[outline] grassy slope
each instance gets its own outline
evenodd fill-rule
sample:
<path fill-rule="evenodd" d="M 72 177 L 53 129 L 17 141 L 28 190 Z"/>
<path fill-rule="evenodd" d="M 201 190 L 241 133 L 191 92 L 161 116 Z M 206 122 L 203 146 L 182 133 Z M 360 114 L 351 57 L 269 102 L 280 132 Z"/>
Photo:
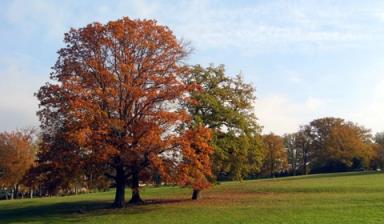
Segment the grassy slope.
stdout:
<path fill-rule="evenodd" d="M 0 201 L 0 223 L 66 223 L 70 222 L 75 223 L 81 222 L 88 223 L 138 223 L 142 224 L 151 223 L 165 223 L 169 224 L 178 223 L 313 223 L 384 223 L 384 173 L 345 173 L 343 174 L 314 175 L 305 177 L 292 177 L 286 178 L 224 183 L 204 192 L 202 200 L 196 201 L 189 200 L 191 190 L 172 187 L 150 188 L 143 189 L 143 197 L 151 203 L 144 205 L 117 210 L 107 208 L 113 197 L 113 192 L 100 193 L 66 197 L 58 197 L 28 200 L 6 201 Z"/>

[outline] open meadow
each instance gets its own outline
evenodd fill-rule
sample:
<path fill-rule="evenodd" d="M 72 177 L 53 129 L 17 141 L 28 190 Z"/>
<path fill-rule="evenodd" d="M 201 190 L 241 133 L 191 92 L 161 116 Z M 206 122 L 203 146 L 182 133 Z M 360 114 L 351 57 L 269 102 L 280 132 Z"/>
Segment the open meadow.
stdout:
<path fill-rule="evenodd" d="M 0 201 L 0 223 L 133 223 L 145 224 L 149 223 L 166 224 L 181 223 L 323 223 L 384 223 L 384 174 L 379 172 L 354 172 L 352 173 L 328 174 L 246 181 L 240 182 L 225 182 L 203 192 L 202 198 L 197 201 L 190 200 L 191 189 L 175 187 L 142 188 L 143 197 L 146 201 L 145 205 L 129 206 L 123 209 L 113 209 L 109 208 L 114 196 L 114 191 L 100 193 L 84 194 L 76 196 L 16 200 L 12 201 Z M 131 194 L 127 188 L 127 198 Z"/>

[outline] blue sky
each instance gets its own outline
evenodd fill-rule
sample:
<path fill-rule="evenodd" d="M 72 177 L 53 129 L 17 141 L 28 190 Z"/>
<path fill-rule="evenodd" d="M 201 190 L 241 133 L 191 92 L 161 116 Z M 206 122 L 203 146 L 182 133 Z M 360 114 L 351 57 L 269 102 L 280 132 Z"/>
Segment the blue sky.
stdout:
<path fill-rule="evenodd" d="M 178 38 L 190 41 L 194 51 L 187 61 L 192 64 L 225 64 L 228 74 L 234 75 L 241 72 L 247 81 L 252 82 L 256 88 L 255 112 L 264 128 L 264 132 L 272 131 L 280 134 L 296 131 L 299 126 L 319 117 L 328 116 L 335 116 L 354 121 L 371 129 L 375 132 L 384 130 L 384 1 L 355 1 L 351 0 L 337 1 L 318 0 L 244 1 L 98 1 L 43 1 L 37 0 L 13 1 L 1 0 L 0 5 L 0 130 L 11 130 L 28 126 L 38 126 L 38 120 L 35 115 L 38 103 L 33 95 L 43 83 L 47 82 L 50 70 L 57 57 L 56 51 L 62 46 L 63 34 L 72 27 L 81 27 L 94 21 L 105 22 L 127 16 L 134 18 L 146 18 L 155 19 L 161 24 L 169 26 Z"/>

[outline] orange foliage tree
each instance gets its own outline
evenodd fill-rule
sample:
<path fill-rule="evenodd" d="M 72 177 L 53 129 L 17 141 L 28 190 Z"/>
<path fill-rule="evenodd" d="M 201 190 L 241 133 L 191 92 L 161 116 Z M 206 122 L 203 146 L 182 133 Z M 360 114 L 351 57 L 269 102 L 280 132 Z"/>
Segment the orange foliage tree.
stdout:
<path fill-rule="evenodd" d="M 71 190 L 71 186 L 84 181 L 80 181 L 86 177 L 87 166 L 85 166 L 87 157 L 84 150 L 79 147 L 79 145 L 69 139 L 69 132 L 58 126 L 52 126 L 52 127 L 44 129 L 41 134 L 39 149 L 37 156 L 38 165 L 31 168 L 24 177 L 23 181 L 26 185 L 39 191 L 40 195 L 54 195 L 60 192 L 64 193 L 69 190 Z"/>
<path fill-rule="evenodd" d="M 51 76 L 52 82 L 42 86 L 37 94 L 40 104 L 39 114 L 44 137 L 42 145 L 47 145 L 46 156 L 50 153 L 56 133 L 64 132 L 65 140 L 77 146 L 73 150 L 63 147 L 56 148 L 57 152 L 69 152 L 71 160 L 65 159 L 45 159 L 45 164 L 54 164 L 61 167 L 70 167 L 85 164 L 92 164 L 102 168 L 103 172 L 114 181 L 116 188 L 114 206 L 123 207 L 125 198 L 124 191 L 126 184 L 132 189 L 132 197 L 129 203 L 140 203 L 139 182 L 149 181 L 154 172 L 161 174 L 163 180 L 178 180 L 184 184 L 192 184 L 197 190 L 206 187 L 203 173 L 209 176 L 210 168 L 209 157 L 210 149 L 202 142 L 209 141 L 209 131 L 202 127 L 189 129 L 190 115 L 179 105 L 189 97 L 187 93 L 194 85 L 183 85 L 182 78 L 189 70 L 181 63 L 188 52 L 181 42 L 177 40 L 169 28 L 159 25 L 154 20 L 133 20 L 126 17 L 106 24 L 94 23 L 79 29 L 71 29 L 65 36 L 65 47 L 58 51 L 59 56 Z M 197 165 L 197 169 L 192 169 L 191 163 Z"/>
<path fill-rule="evenodd" d="M 331 117 L 326 117 L 324 118 L 316 119 L 304 127 L 306 143 L 309 147 L 309 160 L 312 172 L 326 172 L 345 171 L 357 169 L 368 168 L 370 161 L 374 156 L 375 152 L 372 146 L 372 137 L 369 130 L 352 122 L 346 121 L 344 119 Z"/>
<path fill-rule="evenodd" d="M 200 124 L 192 129 L 187 131 L 185 135 L 185 140 L 182 144 L 184 150 L 182 162 L 178 164 L 179 179 L 179 183 L 182 185 L 192 186 L 193 190 L 192 199 L 194 200 L 198 199 L 201 191 L 202 190 L 207 188 L 211 185 L 209 180 L 212 176 L 211 169 L 211 162 L 210 157 L 213 153 L 213 147 L 209 146 L 209 141 L 211 141 L 212 135 L 211 131 Z"/>
<path fill-rule="evenodd" d="M 282 137 L 279 136 L 272 133 L 271 134 L 265 135 L 263 137 L 263 146 L 265 155 L 264 164 L 262 168 L 262 170 L 264 174 L 268 174 L 270 177 L 274 177 L 276 173 L 281 173 L 287 170 L 288 166 L 288 157 L 287 152 L 284 145 L 284 141 Z"/>
<path fill-rule="evenodd" d="M 36 148 L 33 142 L 33 130 L 22 130 L 24 131 L 6 132 L 0 133 L 0 187 L 12 189 L 11 198 L 17 197 L 20 183 L 23 177 L 33 164 L 35 160 Z"/>

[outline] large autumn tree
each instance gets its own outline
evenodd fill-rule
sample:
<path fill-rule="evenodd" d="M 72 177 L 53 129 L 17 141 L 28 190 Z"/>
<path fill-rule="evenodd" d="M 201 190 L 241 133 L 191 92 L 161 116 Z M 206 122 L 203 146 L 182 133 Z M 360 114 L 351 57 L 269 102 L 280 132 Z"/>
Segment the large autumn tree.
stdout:
<path fill-rule="evenodd" d="M 200 89 L 191 92 L 191 99 L 186 106 L 188 110 L 193 116 L 193 123 L 202 124 L 211 129 L 213 133 L 211 144 L 214 149 L 213 160 L 213 171 L 216 177 L 220 178 L 240 180 L 251 174 L 258 173 L 262 164 L 261 135 L 260 137 L 261 128 L 258 124 L 253 108 L 255 99 L 255 88 L 250 84 L 245 82 L 240 74 L 234 77 L 232 77 L 226 74 L 223 65 L 217 66 L 212 65 L 206 68 L 196 64 L 191 70 L 186 79 L 186 84 L 195 83 L 199 84 Z"/>
<path fill-rule="evenodd" d="M 42 163 L 58 165 L 61 169 L 92 164 L 104 171 L 115 183 L 116 191 L 114 206 L 123 207 L 125 198 L 124 191 L 126 184 L 132 189 L 131 203 L 140 203 L 139 182 L 149 180 L 154 172 L 159 173 L 165 181 L 170 179 L 185 184 L 192 184 L 195 189 L 200 190 L 208 186 L 206 178 L 210 171 L 210 148 L 205 143 L 210 140 L 209 131 L 203 126 L 180 125 L 189 123 L 190 115 L 179 106 L 188 96 L 187 92 L 196 86 L 194 84 L 186 85 L 182 80 L 187 71 L 182 61 L 187 54 L 186 48 L 175 37 L 169 28 L 158 24 L 152 20 L 133 20 L 125 18 L 105 24 L 94 23 L 79 29 L 71 29 L 65 36 L 65 47 L 58 51 L 59 56 L 51 75 L 52 82 L 42 86 L 37 95 L 40 102 L 39 114 L 44 135 L 42 144 L 46 145 L 48 158 Z M 68 153 L 71 160 L 62 158 L 50 162 L 49 155 L 52 149 Z M 66 140 L 61 144 L 54 146 L 57 139 Z M 193 170 L 191 164 L 196 164 L 198 170 Z"/>

